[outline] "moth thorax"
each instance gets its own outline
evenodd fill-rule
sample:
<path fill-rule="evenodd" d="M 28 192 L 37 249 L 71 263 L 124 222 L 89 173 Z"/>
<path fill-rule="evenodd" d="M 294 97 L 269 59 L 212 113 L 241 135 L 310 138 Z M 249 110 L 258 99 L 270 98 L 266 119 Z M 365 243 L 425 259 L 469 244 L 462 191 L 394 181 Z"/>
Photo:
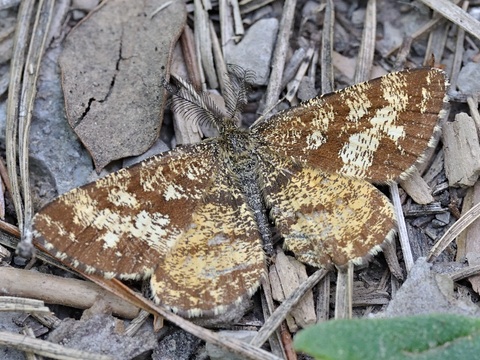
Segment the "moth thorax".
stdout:
<path fill-rule="evenodd" d="M 230 133 L 234 132 L 239 129 L 237 123 L 237 119 L 233 117 L 224 117 L 221 119 L 220 126 L 220 132 L 225 135 L 232 134 Z"/>

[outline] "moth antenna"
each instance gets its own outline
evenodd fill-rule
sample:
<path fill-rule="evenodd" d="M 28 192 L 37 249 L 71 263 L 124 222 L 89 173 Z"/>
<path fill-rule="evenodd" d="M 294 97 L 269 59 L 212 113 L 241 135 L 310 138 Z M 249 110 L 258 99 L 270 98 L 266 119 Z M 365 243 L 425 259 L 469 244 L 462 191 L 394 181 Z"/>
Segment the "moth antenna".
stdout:
<path fill-rule="evenodd" d="M 199 92 L 189 83 L 180 77 L 171 74 L 176 84 L 173 85 L 164 80 L 163 85 L 168 92 L 172 94 L 172 98 L 168 101 L 167 105 L 175 112 L 180 113 L 195 124 L 202 124 L 206 123 L 213 124 L 217 129 L 221 129 L 221 119 L 225 116 L 215 103 L 206 92 Z"/>
<path fill-rule="evenodd" d="M 228 71 L 226 79 L 225 93 L 223 94 L 227 111 L 227 116 L 231 118 L 238 119 L 248 101 L 248 94 L 251 88 L 251 84 L 256 76 L 252 70 L 246 70 L 239 66 L 232 64 L 228 64 L 227 67 Z"/>

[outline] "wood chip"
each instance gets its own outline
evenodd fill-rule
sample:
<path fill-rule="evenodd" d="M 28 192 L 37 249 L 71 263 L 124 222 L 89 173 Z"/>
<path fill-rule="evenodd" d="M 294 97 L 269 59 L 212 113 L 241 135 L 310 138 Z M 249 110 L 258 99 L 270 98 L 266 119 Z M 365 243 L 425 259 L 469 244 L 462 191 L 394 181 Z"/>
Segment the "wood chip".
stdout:
<path fill-rule="evenodd" d="M 473 186 L 477 180 L 480 174 L 480 148 L 478 135 L 473 119 L 465 113 L 460 113 L 456 115 L 454 122 L 448 122 L 444 125 L 443 132 L 443 138 L 445 157 L 445 167 L 446 175 L 449 181 L 449 185 L 453 187 L 459 187 Z"/>
<path fill-rule="evenodd" d="M 281 290 L 272 283 L 272 293 L 275 292 L 274 299 L 281 301 L 291 295 L 298 286 L 308 278 L 304 265 L 294 258 L 286 255 L 282 252 L 278 252 L 275 263 L 275 269 L 281 284 Z M 294 332 L 298 330 L 296 324 L 302 328 L 316 322 L 316 315 L 315 311 L 312 291 L 309 291 L 292 310 L 291 315 L 295 322 L 294 323 L 287 320 L 287 324 L 289 325 L 290 331 Z"/>
<path fill-rule="evenodd" d="M 399 183 L 404 190 L 408 193 L 416 203 L 421 204 L 427 204 L 432 202 L 435 200 L 431 194 L 432 190 L 421 176 L 417 170 L 416 170 L 411 173 L 407 179 L 403 180 L 399 179 Z"/>

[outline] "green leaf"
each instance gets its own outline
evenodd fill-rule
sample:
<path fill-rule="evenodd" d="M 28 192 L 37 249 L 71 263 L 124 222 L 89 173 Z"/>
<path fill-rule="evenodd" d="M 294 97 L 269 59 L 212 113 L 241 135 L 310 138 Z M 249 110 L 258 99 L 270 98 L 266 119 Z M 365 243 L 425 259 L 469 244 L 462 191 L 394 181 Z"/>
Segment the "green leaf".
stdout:
<path fill-rule="evenodd" d="M 295 349 L 322 360 L 386 359 L 399 360 L 403 359 L 428 360 L 436 360 L 475 359 L 480 357 L 480 319 L 446 314 L 432 314 L 419 316 L 382 319 L 333 320 L 316 325 L 299 332 L 295 338 L 294 345 Z"/>

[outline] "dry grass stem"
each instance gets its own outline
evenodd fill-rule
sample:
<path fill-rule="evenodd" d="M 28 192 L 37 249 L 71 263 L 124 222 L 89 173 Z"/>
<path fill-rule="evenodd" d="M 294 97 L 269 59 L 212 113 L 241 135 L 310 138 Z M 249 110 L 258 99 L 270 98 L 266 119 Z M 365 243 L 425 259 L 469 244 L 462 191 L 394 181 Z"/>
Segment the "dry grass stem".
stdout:
<path fill-rule="evenodd" d="M 480 202 L 474 206 L 466 213 L 453 225 L 449 228 L 441 238 L 437 241 L 428 254 L 427 261 L 432 261 L 436 257 L 463 231 L 480 216 Z"/>
<path fill-rule="evenodd" d="M 398 185 L 395 183 L 390 185 L 390 190 L 397 220 L 398 231 L 399 239 L 401 247 L 407 273 L 409 272 L 413 266 L 414 262 L 411 247 L 407 230 L 404 216 L 399 194 Z"/>
<path fill-rule="evenodd" d="M 26 312 L 34 312 L 40 314 L 52 314 L 49 308 L 45 306 L 43 301 L 35 300 L 27 298 L 14 297 L 10 296 L 0 296 L 0 311 Z"/>
<path fill-rule="evenodd" d="M 361 46 L 360 47 L 356 65 L 354 83 L 357 83 L 369 80 L 373 63 L 373 58 L 375 50 L 376 30 L 377 25 L 376 16 L 377 9 L 376 8 L 376 0 L 369 0 L 367 4 L 365 16 L 365 25 L 363 30 Z"/>
<path fill-rule="evenodd" d="M 28 336 L 10 333 L 8 332 L 0 331 L 0 345 L 16 348 L 21 351 L 30 352 L 54 359 L 69 360 L 113 360 L 112 357 L 68 348 L 46 341 L 32 338 Z"/>
<path fill-rule="evenodd" d="M 270 77 L 265 96 L 264 109 L 271 109 L 280 97 L 283 72 L 285 66 L 287 53 L 295 12 L 296 0 L 286 0 L 284 6 L 281 21 L 280 19 L 279 31 L 277 37 L 274 53 L 273 53 Z"/>
<path fill-rule="evenodd" d="M 480 39 L 480 22 L 456 5 L 451 2 L 447 0 L 420 0 L 425 4 L 442 15 L 453 23 L 464 29 L 467 32 L 474 36 L 478 39 Z"/>
<path fill-rule="evenodd" d="M 318 294 L 316 302 L 316 307 L 317 323 L 323 321 L 327 321 L 330 317 L 330 292 L 331 272 L 328 272 L 322 280 L 318 284 L 316 288 Z"/>
<path fill-rule="evenodd" d="M 295 304 L 302 298 L 304 294 L 314 286 L 326 275 L 327 271 L 325 270 L 318 270 L 313 274 L 294 291 L 275 311 L 270 318 L 267 319 L 264 324 L 250 344 L 254 346 L 262 346 L 276 329 L 277 329 Z"/>
<path fill-rule="evenodd" d="M 335 313 L 334 315 L 335 319 L 352 319 L 352 302 L 353 280 L 353 265 L 350 261 L 346 267 L 346 268 L 337 269 L 337 277 L 335 297 Z"/>
<path fill-rule="evenodd" d="M 138 315 L 139 309 L 120 299 L 94 284 L 81 280 L 66 278 L 13 268 L 0 267 L 0 287 L 3 294 L 13 295 L 28 298 L 40 299 L 50 304 L 58 304 L 82 309 L 86 309 L 92 306 L 99 296 L 104 297 L 106 301 L 112 309 L 113 313 L 126 318 L 133 318 Z M 22 282 L 17 280 L 22 278 Z M 42 284 L 41 288 L 38 284 Z"/>
<path fill-rule="evenodd" d="M 334 2 L 331 0 L 327 0 L 326 3 L 324 21 L 324 25 L 322 33 L 322 37 L 320 61 L 321 65 L 321 93 L 329 93 L 334 91 L 333 66 L 333 32 L 335 20 Z"/>

